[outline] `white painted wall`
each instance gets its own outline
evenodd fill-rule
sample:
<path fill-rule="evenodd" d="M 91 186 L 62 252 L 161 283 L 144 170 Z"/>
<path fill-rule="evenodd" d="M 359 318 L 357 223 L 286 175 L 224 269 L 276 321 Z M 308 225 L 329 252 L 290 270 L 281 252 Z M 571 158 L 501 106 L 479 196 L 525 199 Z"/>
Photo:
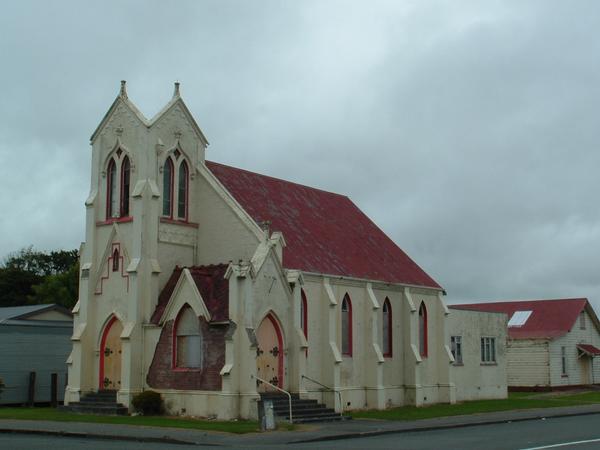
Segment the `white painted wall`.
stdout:
<path fill-rule="evenodd" d="M 507 398 L 507 354 L 506 350 L 507 334 L 507 315 L 502 313 L 494 313 L 454 309 L 450 307 L 449 324 L 449 336 L 462 336 L 462 364 L 456 363 L 452 364 L 451 369 L 452 379 L 456 387 L 456 401 L 503 398 Z M 496 341 L 496 364 L 482 364 L 480 346 L 482 337 L 494 337 Z"/>

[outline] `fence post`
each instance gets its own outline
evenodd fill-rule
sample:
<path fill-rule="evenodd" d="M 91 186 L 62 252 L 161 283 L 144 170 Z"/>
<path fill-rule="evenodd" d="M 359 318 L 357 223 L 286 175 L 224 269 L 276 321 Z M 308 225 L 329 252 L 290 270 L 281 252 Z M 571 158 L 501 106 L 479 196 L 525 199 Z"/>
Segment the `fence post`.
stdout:
<path fill-rule="evenodd" d="M 51 407 L 56 408 L 58 404 L 58 377 L 57 373 L 52 373 L 51 376 Z"/>
<path fill-rule="evenodd" d="M 35 400 L 35 390 L 36 372 L 30 372 L 29 375 L 28 396 L 28 403 L 27 401 L 28 406 L 34 406 Z"/>

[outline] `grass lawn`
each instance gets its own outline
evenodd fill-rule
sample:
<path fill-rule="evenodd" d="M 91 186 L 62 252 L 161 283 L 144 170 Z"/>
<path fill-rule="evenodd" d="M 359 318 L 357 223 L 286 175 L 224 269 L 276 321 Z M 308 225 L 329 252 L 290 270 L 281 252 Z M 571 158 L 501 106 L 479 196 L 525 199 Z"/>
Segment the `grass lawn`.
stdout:
<path fill-rule="evenodd" d="M 547 393 L 527 392 L 509 393 L 508 399 L 496 400 L 486 400 L 472 401 L 454 404 L 441 404 L 417 408 L 409 406 L 383 410 L 370 410 L 356 411 L 348 413 L 354 418 L 364 418 L 394 420 L 415 420 L 449 416 L 463 415 L 499 411 L 581 405 L 593 403 L 600 403 L 600 392 L 594 391 L 592 392 L 574 393 L 570 394 L 565 392 Z"/>
<path fill-rule="evenodd" d="M 84 422 L 161 427 L 186 428 L 187 429 L 219 431 L 233 433 L 246 433 L 260 431 L 257 421 L 226 421 L 204 420 L 176 417 L 152 416 L 108 416 L 77 414 L 59 411 L 53 408 L 45 407 L 34 408 L 28 407 L 0 407 L 0 419 L 37 420 L 72 422 Z"/>

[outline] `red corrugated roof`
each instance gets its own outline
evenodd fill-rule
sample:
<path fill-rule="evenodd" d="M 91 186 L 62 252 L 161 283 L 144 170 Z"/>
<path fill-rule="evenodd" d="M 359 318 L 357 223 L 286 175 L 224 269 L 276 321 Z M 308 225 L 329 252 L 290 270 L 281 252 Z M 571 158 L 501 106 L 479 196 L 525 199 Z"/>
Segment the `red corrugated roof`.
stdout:
<path fill-rule="evenodd" d="M 509 321 L 515 311 L 533 311 L 523 326 L 508 328 L 509 337 L 515 339 L 540 338 L 554 338 L 566 334 L 574 325 L 580 313 L 589 301 L 585 298 L 574 298 L 570 299 L 514 301 L 453 305 L 449 308 L 459 309 L 507 313 Z"/>
<path fill-rule="evenodd" d="M 211 322 L 218 322 L 228 320 L 228 308 L 229 304 L 228 291 L 228 281 L 224 278 L 228 265 L 226 264 L 217 264 L 219 265 L 197 266 L 188 267 L 188 268 L 193 279 L 211 316 Z M 151 322 L 157 324 L 160 320 L 184 268 L 177 265 L 159 296 L 159 300 L 151 319 Z"/>
<path fill-rule="evenodd" d="M 265 221 L 271 221 L 271 230 L 282 232 L 287 244 L 283 254 L 283 267 L 310 272 L 437 288 L 441 287 L 409 257 L 347 197 L 275 178 L 212 162 L 206 161 L 206 165 L 253 219 L 259 224 Z"/>

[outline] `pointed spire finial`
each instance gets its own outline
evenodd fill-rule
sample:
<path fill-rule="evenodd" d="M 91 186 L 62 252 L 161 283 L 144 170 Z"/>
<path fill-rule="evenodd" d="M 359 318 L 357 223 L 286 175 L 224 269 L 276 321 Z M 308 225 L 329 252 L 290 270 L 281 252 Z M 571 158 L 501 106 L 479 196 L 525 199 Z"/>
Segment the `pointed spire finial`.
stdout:
<path fill-rule="evenodd" d="M 180 95 L 180 82 L 176 81 L 174 84 L 174 92 L 173 97 L 179 97 Z"/>
<path fill-rule="evenodd" d="M 124 98 L 127 98 L 126 83 L 126 81 L 125 80 L 121 80 L 120 94 L 119 95 Z"/>

